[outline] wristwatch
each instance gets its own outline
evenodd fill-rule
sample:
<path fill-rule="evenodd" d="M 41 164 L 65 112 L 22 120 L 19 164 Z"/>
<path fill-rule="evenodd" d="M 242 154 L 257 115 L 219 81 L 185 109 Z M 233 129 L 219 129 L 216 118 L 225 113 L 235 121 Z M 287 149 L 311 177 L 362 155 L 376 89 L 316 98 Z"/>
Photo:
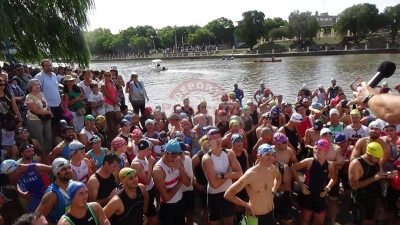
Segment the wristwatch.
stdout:
<path fill-rule="evenodd" d="M 221 179 L 224 179 L 225 173 L 223 172 L 220 173 Z"/>

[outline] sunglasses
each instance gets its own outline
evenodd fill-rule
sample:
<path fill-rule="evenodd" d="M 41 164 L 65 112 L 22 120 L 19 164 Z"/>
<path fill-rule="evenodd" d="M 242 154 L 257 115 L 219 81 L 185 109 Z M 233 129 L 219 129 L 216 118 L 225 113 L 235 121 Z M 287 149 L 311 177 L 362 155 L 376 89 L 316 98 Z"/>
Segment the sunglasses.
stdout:
<path fill-rule="evenodd" d="M 173 156 L 178 156 L 182 153 L 178 152 L 174 152 L 172 153 L 166 153 Z"/>
<path fill-rule="evenodd" d="M 25 150 L 30 148 L 34 148 L 34 145 L 32 144 L 27 144 L 23 146 L 24 151 Z"/>
<path fill-rule="evenodd" d="M 111 77 L 111 75 L 104 75 L 104 77 Z"/>
<path fill-rule="evenodd" d="M 334 134 L 331 132 L 327 132 L 322 134 L 323 136 L 326 135 L 332 136 Z"/>
<path fill-rule="evenodd" d="M 60 168 L 69 167 L 70 166 L 68 162 L 66 163 L 62 163 L 58 165 L 57 165 L 55 169 Z"/>
<path fill-rule="evenodd" d="M 284 142 L 280 142 L 280 144 L 287 144 L 289 142 L 285 141 Z"/>

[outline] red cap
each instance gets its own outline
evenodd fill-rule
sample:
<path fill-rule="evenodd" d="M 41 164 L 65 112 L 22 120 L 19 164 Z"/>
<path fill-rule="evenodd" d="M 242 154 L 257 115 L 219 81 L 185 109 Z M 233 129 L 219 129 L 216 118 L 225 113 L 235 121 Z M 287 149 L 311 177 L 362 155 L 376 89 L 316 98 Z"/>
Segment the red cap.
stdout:
<path fill-rule="evenodd" d="M 127 142 L 121 137 L 117 137 L 113 139 L 111 143 L 111 146 L 115 149 L 116 149 L 125 145 L 127 145 Z"/>
<path fill-rule="evenodd" d="M 146 107 L 145 110 L 146 111 L 150 113 L 153 112 L 152 108 L 150 107 Z"/>
<path fill-rule="evenodd" d="M 394 188 L 396 190 L 400 190 L 400 178 L 398 174 L 396 177 L 395 175 L 395 177 L 391 179 L 391 184 L 392 188 Z"/>
<path fill-rule="evenodd" d="M 132 133 L 133 136 L 142 136 L 142 131 L 138 128 L 137 128 L 133 130 Z"/>

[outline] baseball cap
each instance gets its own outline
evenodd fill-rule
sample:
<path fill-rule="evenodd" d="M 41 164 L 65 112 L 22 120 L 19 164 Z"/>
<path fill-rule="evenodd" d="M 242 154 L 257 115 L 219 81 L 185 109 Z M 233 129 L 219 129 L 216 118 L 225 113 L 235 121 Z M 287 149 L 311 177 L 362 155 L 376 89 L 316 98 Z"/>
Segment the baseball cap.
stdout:
<path fill-rule="evenodd" d="M 236 133 L 232 135 L 231 138 L 231 143 L 234 144 L 234 143 L 243 141 L 243 136 L 241 134 L 237 133 Z"/>
<path fill-rule="evenodd" d="M 131 168 L 125 167 L 126 168 L 122 168 L 119 172 L 119 177 L 120 181 L 122 181 L 126 178 L 132 175 L 135 175 L 136 174 L 136 170 Z"/>
<path fill-rule="evenodd" d="M 130 123 L 128 120 L 124 119 L 123 118 L 120 122 L 120 126 L 123 127 L 131 124 Z"/>
<path fill-rule="evenodd" d="M 346 141 L 347 140 L 347 136 L 343 133 L 340 133 L 336 134 L 336 135 L 334 140 L 336 144 L 340 144 Z"/>
<path fill-rule="evenodd" d="M 84 119 L 84 121 L 89 121 L 87 120 L 91 121 L 95 121 L 96 120 L 94 116 L 89 114 L 90 115 L 86 115 Z"/>
<path fill-rule="evenodd" d="M 85 188 L 86 186 L 85 184 L 79 181 L 73 181 L 69 183 L 67 189 L 67 193 L 71 201 L 73 199 L 81 188 Z"/>
<path fill-rule="evenodd" d="M 138 150 L 144 150 L 150 147 L 151 146 L 149 141 L 145 139 L 141 139 L 138 143 Z"/>
<path fill-rule="evenodd" d="M 166 152 L 169 153 L 181 153 L 181 148 L 179 142 L 177 140 L 173 139 L 174 140 L 170 140 L 166 145 Z"/>
<path fill-rule="evenodd" d="M 375 142 L 370 142 L 367 146 L 366 153 L 376 158 L 383 158 L 384 153 L 383 150 L 382 146 L 379 143 Z"/>
<path fill-rule="evenodd" d="M 273 137 L 274 142 L 277 143 L 282 143 L 287 141 L 288 139 L 286 135 L 282 133 L 275 133 Z"/>
<path fill-rule="evenodd" d="M 102 123 L 102 122 L 106 121 L 106 118 L 102 115 L 98 115 L 96 118 L 96 122 L 98 123 Z"/>
<path fill-rule="evenodd" d="M 117 71 L 117 67 L 115 66 L 111 66 L 111 67 L 110 71 L 114 71 L 113 70 Z"/>
<path fill-rule="evenodd" d="M 329 143 L 328 141 L 324 139 L 320 139 L 319 141 L 315 142 L 315 147 L 317 147 L 325 151 L 326 152 L 330 151 L 329 150 Z"/>
<path fill-rule="evenodd" d="M 89 143 L 92 143 L 90 144 L 101 141 L 101 138 L 100 137 L 96 135 L 92 135 L 89 140 Z"/>
<path fill-rule="evenodd" d="M 320 134 L 320 136 L 327 135 L 325 134 L 333 135 L 330 129 L 326 128 L 322 128 L 324 129 L 321 129 Z"/>
<path fill-rule="evenodd" d="M 84 146 L 81 142 L 77 141 L 73 141 L 68 145 L 69 153 L 70 158 L 74 153 L 75 155 L 76 151 L 80 150 L 84 150 L 85 148 L 85 144 Z"/>
<path fill-rule="evenodd" d="M 117 137 L 113 139 L 111 143 L 111 146 L 115 149 L 116 149 L 125 145 L 127 145 L 126 140 L 121 137 Z"/>
<path fill-rule="evenodd" d="M 303 121 L 303 117 L 298 113 L 293 113 L 290 119 L 290 121 L 300 123 Z"/>
<path fill-rule="evenodd" d="M 268 152 L 275 152 L 275 150 L 268 144 L 263 144 L 259 146 L 258 149 L 257 154 L 260 155 L 261 155 Z"/>
<path fill-rule="evenodd" d="M 221 134 L 219 130 L 214 128 L 212 129 L 210 129 L 207 133 L 207 139 L 209 140 L 218 139 L 216 138 L 221 137 Z"/>
<path fill-rule="evenodd" d="M 150 107 L 146 107 L 145 110 L 146 111 L 150 113 L 153 112 L 152 108 Z"/>
<path fill-rule="evenodd" d="M 147 119 L 145 122 L 145 126 L 149 125 L 150 124 L 154 125 L 155 123 L 156 122 L 152 119 Z"/>
<path fill-rule="evenodd" d="M 335 108 L 331 108 L 333 109 L 330 109 L 329 114 L 330 116 L 334 114 L 339 115 L 339 111 Z"/>
<path fill-rule="evenodd" d="M 63 158 L 59 157 L 60 158 L 56 158 L 52 163 L 52 170 L 54 175 L 56 176 L 58 172 L 62 169 L 66 167 L 70 167 L 69 161 Z"/>
<path fill-rule="evenodd" d="M 17 169 L 19 165 L 16 161 L 11 159 L 6 159 L 8 160 L 5 160 L 1 163 L 0 168 L 0 173 L 3 174 L 9 174 L 13 172 Z"/>
<path fill-rule="evenodd" d="M 381 130 L 382 129 L 380 125 L 377 121 L 372 121 L 368 126 L 368 128 L 373 128 L 371 129 L 377 128 Z"/>
<path fill-rule="evenodd" d="M 303 84 L 301 88 L 301 90 L 308 89 L 306 84 Z"/>
<path fill-rule="evenodd" d="M 161 131 L 159 134 L 158 139 L 164 142 L 168 142 L 168 136 L 166 132 L 165 131 Z"/>

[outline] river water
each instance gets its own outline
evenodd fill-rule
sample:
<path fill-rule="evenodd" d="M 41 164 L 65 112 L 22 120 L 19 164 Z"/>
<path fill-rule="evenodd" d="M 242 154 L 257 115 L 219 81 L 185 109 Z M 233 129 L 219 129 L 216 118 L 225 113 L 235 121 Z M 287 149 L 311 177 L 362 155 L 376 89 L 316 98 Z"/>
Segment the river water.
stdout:
<path fill-rule="evenodd" d="M 383 54 L 375 55 L 362 55 L 322 56 L 314 57 L 286 57 L 279 63 L 253 63 L 253 59 L 236 59 L 232 61 L 221 61 L 217 59 L 187 60 L 173 60 L 163 61 L 161 66 L 169 67 L 168 71 L 156 73 L 148 68 L 152 61 L 116 61 L 94 62 L 90 64 L 90 69 L 97 70 L 108 70 L 112 66 L 117 66 L 120 74 L 124 77 L 125 82 L 129 81 L 131 72 L 138 72 L 139 80 L 144 82 L 150 100 L 148 104 L 152 106 L 161 105 L 166 112 L 171 112 L 172 105 L 182 103 L 183 98 L 189 96 L 193 108 L 197 107 L 200 100 L 205 97 L 210 110 L 215 108 L 222 93 L 233 91 L 233 84 L 238 82 L 239 88 L 243 89 L 245 97 L 244 102 L 249 98 L 253 99 L 253 95 L 262 80 L 275 94 L 282 94 L 285 101 L 293 103 L 298 91 L 304 83 L 314 92 L 320 83 L 326 88 L 330 86 L 330 79 L 335 77 L 338 85 L 342 87 L 348 95 L 351 91 L 348 84 L 358 76 L 362 77 L 367 81 L 374 76 L 380 63 L 387 60 L 396 62 L 398 69 L 392 77 L 386 80 L 391 88 L 400 81 L 400 58 L 398 54 Z"/>

